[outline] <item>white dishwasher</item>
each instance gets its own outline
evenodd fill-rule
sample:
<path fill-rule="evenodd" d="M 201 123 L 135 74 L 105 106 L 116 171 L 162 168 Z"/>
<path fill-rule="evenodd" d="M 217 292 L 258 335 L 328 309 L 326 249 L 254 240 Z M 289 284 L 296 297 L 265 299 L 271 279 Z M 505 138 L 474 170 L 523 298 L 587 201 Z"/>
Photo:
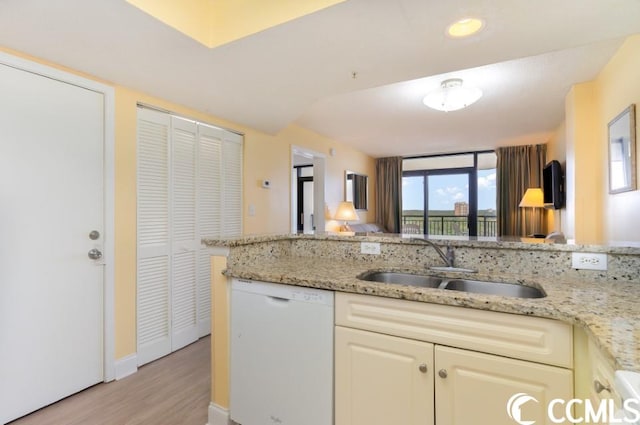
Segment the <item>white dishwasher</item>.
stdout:
<path fill-rule="evenodd" d="M 333 354 L 334 296 L 332 291 L 239 279 L 233 279 L 231 295 L 230 378 L 230 418 L 241 425 L 333 425 Z"/>

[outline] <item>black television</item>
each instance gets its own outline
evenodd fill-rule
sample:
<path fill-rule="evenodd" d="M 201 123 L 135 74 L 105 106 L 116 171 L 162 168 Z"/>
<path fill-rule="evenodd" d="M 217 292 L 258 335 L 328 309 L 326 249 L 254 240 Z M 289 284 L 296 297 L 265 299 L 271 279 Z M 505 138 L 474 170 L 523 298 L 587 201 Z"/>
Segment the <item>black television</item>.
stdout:
<path fill-rule="evenodd" d="M 564 203 L 564 178 L 561 165 L 557 160 L 551 160 L 543 169 L 543 200 L 545 208 L 554 209 L 559 209 L 563 207 Z"/>

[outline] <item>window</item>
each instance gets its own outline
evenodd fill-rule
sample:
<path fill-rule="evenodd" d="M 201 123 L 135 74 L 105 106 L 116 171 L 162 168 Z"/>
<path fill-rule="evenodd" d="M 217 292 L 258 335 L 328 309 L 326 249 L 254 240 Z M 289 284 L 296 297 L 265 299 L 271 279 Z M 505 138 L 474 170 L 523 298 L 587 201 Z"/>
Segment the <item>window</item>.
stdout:
<path fill-rule="evenodd" d="M 450 155 L 445 155 L 404 159 L 403 164 L 403 203 L 402 232 L 416 234 L 470 236 L 496 236 L 496 194 L 495 177 L 496 157 L 493 151 Z"/>

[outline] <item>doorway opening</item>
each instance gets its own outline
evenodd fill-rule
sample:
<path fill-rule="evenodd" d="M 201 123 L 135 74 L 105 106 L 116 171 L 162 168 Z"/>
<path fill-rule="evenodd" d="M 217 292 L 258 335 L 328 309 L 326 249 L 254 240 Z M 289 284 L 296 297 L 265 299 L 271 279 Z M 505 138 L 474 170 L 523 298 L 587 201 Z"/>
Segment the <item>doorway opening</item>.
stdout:
<path fill-rule="evenodd" d="M 300 147 L 292 146 L 291 198 L 291 229 L 292 233 L 324 232 L 325 228 L 325 159 L 325 155 Z"/>
<path fill-rule="evenodd" d="M 298 233 L 309 233 L 315 231 L 314 208 L 314 201 L 313 197 L 314 193 L 313 170 L 313 165 L 302 165 L 300 166 L 295 166 L 297 177 L 297 202 L 296 227 Z"/>

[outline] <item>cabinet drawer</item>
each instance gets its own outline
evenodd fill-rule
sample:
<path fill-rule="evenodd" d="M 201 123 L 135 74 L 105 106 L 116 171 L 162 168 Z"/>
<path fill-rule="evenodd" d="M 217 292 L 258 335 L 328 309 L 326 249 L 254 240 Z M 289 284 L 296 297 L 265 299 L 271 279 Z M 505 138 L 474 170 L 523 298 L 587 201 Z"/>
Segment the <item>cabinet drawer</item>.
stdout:
<path fill-rule="evenodd" d="M 335 313 L 337 325 L 446 345 L 564 367 L 571 368 L 573 360 L 572 326 L 555 320 L 526 316 L 403 300 L 365 295 L 342 293 L 337 292 L 335 297 L 336 307 Z"/>

